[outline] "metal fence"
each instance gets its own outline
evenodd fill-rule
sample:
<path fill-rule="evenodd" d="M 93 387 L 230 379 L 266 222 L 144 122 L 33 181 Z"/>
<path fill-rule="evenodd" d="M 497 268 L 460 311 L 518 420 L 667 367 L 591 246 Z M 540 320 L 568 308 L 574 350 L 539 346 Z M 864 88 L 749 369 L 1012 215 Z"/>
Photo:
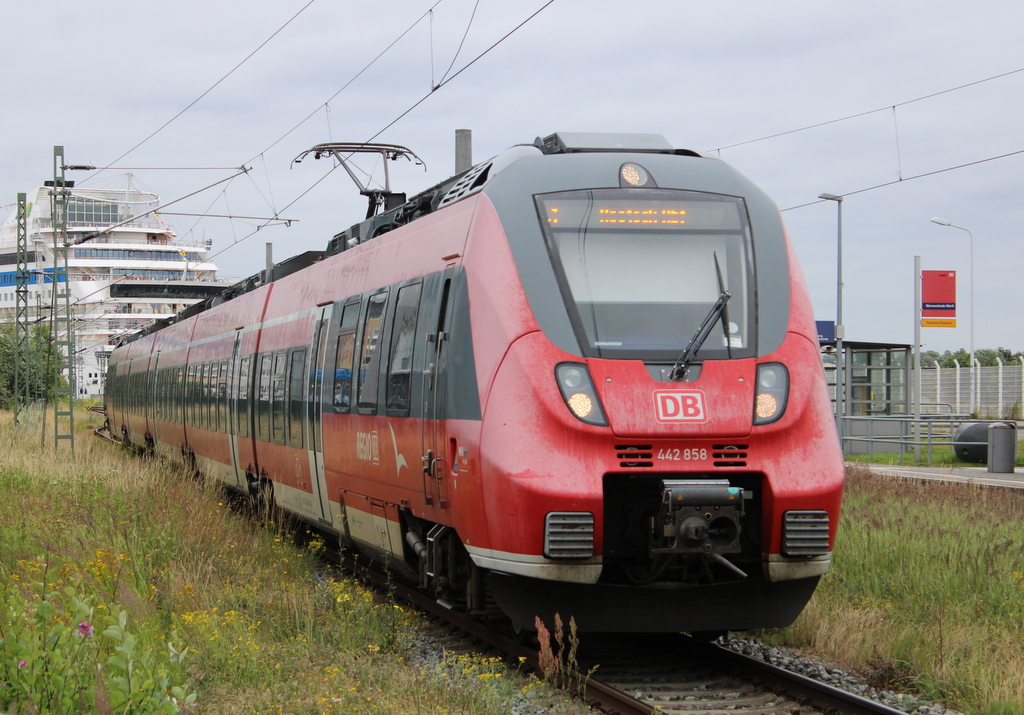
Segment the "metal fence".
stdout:
<path fill-rule="evenodd" d="M 977 420 L 965 415 L 931 414 L 916 420 L 912 417 L 885 416 L 869 417 L 843 417 L 843 455 L 866 455 L 873 460 L 876 454 L 897 455 L 901 464 L 905 458 L 916 462 L 924 460 L 930 467 L 933 463 L 933 450 L 938 447 L 952 447 L 956 433 L 964 425 L 977 423 L 988 425 L 1007 420 Z M 971 442 L 961 441 L 956 444 L 967 446 L 987 446 L 987 442 Z"/>
<path fill-rule="evenodd" d="M 975 414 L 982 418 L 1019 420 L 1024 418 L 1024 357 L 1020 362 L 990 367 L 976 367 L 975 402 L 976 407 Z M 921 390 L 922 412 L 934 414 L 944 412 L 960 415 L 968 414 L 971 404 L 971 380 L 969 366 L 922 370 L 922 386 Z"/>

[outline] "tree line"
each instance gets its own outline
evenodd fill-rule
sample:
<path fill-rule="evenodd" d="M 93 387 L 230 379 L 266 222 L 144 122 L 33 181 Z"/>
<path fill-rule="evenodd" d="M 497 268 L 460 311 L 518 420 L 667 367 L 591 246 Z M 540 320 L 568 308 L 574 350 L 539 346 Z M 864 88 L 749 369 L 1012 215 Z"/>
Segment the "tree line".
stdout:
<path fill-rule="evenodd" d="M 922 368 L 954 368 L 958 364 L 962 367 L 970 367 L 970 352 L 963 347 L 955 351 L 946 351 L 942 353 L 932 350 L 922 352 L 921 357 Z M 1005 365 L 1020 365 L 1020 359 L 1024 351 L 1013 352 L 1003 347 L 999 347 L 995 349 L 979 349 L 975 351 L 975 357 L 981 367 L 990 367 L 998 365 L 997 358 Z"/>
<path fill-rule="evenodd" d="M 18 392 L 19 404 L 24 404 L 26 391 L 30 401 L 43 399 L 48 400 L 53 396 L 54 380 L 57 373 L 54 342 L 50 339 L 50 326 L 44 323 L 31 326 L 27 349 L 27 361 L 23 363 L 24 371 L 19 377 L 20 385 Z M 16 323 L 12 320 L 1 320 L 0 325 L 0 406 L 12 408 L 15 397 L 16 335 L 15 331 Z"/>

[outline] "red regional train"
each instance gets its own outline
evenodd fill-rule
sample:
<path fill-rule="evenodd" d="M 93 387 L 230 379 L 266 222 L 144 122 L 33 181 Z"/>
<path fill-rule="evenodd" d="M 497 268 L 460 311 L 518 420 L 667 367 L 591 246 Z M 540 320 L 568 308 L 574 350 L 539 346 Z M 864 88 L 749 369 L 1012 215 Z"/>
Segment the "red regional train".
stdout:
<path fill-rule="evenodd" d="M 111 355 L 105 400 L 108 428 L 125 441 L 194 466 L 238 490 L 259 494 L 388 565 L 448 605 L 481 615 L 501 609 L 515 624 L 531 630 L 535 618 L 573 617 L 581 631 L 720 631 L 789 625 L 829 567 L 839 514 L 844 471 L 805 283 L 774 202 L 723 161 L 674 148 L 661 136 L 559 133 L 509 150 L 405 202 L 398 201 L 334 237 L 326 251 L 305 254 L 239 284 L 225 294 L 123 341 Z"/>

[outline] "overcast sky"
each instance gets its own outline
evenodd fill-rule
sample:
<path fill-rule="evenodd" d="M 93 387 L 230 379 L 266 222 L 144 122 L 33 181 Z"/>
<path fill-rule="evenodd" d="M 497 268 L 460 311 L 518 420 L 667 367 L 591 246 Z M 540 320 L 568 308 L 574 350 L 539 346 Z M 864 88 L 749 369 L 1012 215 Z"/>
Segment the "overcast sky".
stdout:
<path fill-rule="evenodd" d="M 181 238 L 210 238 L 222 274 L 244 278 L 263 267 L 266 242 L 273 242 L 275 259 L 326 246 L 329 237 L 363 218 L 366 203 L 349 177 L 324 160 L 290 164 L 297 154 L 321 141 L 377 141 L 405 145 L 423 159 L 428 170 L 403 161 L 391 164 L 391 189 L 415 193 L 453 174 L 455 129 L 472 129 L 475 161 L 556 131 L 661 133 L 675 146 L 721 156 L 768 192 L 779 205 L 811 288 L 817 320 L 836 317 L 836 203 L 817 200 L 822 192 L 843 195 L 844 319 L 849 340 L 913 342 L 913 256 L 927 269 L 959 271 L 959 328 L 923 330 L 925 349 L 966 349 L 970 342 L 970 241 L 967 232 L 930 223 L 938 215 L 973 233 L 977 347 L 1024 348 L 1021 200 L 1024 152 L 1024 2 L 917 1 L 672 0 L 513 0 L 274 0 L 89 1 L 5 2 L 0 62 L 6 93 L 0 113 L 0 207 L 52 176 L 53 145 L 64 145 L 67 163 L 130 168 L 138 183 L 169 201 L 230 176 L 230 167 L 252 167 L 250 172 L 166 210 Z M 124 168 L 69 176 L 85 186 L 124 185 Z M 295 219 L 289 227 L 264 222 L 171 216 L 172 211 Z M 363 159 L 361 167 L 382 182 L 381 166 Z"/>

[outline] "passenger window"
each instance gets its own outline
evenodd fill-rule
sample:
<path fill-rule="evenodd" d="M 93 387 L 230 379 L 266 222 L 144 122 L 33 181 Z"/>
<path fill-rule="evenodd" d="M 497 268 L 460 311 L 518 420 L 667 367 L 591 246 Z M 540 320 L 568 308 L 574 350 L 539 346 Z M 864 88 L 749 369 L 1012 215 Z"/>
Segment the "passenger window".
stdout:
<path fill-rule="evenodd" d="M 203 366 L 203 406 L 202 425 L 204 428 L 211 429 L 215 428 L 215 424 L 212 424 L 213 420 L 212 408 L 214 401 L 214 383 L 215 377 L 213 373 L 213 365 L 208 363 Z"/>
<path fill-rule="evenodd" d="M 177 378 L 174 387 L 174 393 L 173 397 L 174 403 L 174 412 L 176 421 L 180 424 L 184 422 L 184 409 L 182 397 L 182 393 L 185 380 L 184 381 L 185 367 L 177 367 Z"/>
<path fill-rule="evenodd" d="M 303 447 L 303 390 L 305 361 L 307 350 L 304 348 L 292 351 L 288 377 L 289 387 L 289 435 L 288 440 L 291 445 L 297 447 Z"/>
<path fill-rule="evenodd" d="M 270 401 L 272 366 L 272 355 L 265 355 L 261 357 L 258 402 L 258 437 L 266 442 L 270 440 Z"/>
<path fill-rule="evenodd" d="M 223 432 L 229 432 L 227 416 L 227 387 L 228 365 L 227 360 L 222 360 L 220 366 L 218 380 L 218 429 Z"/>
<path fill-rule="evenodd" d="M 351 407 L 352 377 L 352 368 L 354 356 L 355 332 L 360 303 L 354 302 L 345 306 L 342 316 L 336 354 L 336 364 L 335 369 L 333 403 L 338 412 L 348 412 Z"/>
<path fill-rule="evenodd" d="M 210 389 L 206 382 L 207 378 L 210 376 L 209 365 L 196 365 L 196 387 L 199 394 L 199 418 L 196 426 L 205 428 L 209 421 L 206 409 L 207 393 Z"/>
<path fill-rule="evenodd" d="M 380 342 L 382 333 L 388 292 L 386 291 L 370 297 L 364 324 L 359 371 L 358 407 L 362 410 L 373 411 L 377 406 L 377 390 L 379 379 Z"/>
<path fill-rule="evenodd" d="M 287 355 L 283 351 L 274 357 L 274 365 L 272 387 L 272 441 L 279 444 L 284 444 L 285 426 L 285 400 Z"/>
<path fill-rule="evenodd" d="M 237 409 L 238 413 L 238 434 L 242 437 L 250 437 L 249 428 L 249 375 L 251 358 L 246 357 L 241 359 L 239 369 L 238 385 L 237 389 L 238 395 Z"/>
<path fill-rule="evenodd" d="M 393 327 L 387 388 L 387 408 L 388 414 L 407 416 L 410 412 L 411 396 L 411 380 L 417 317 L 422 283 L 404 287 L 399 290 Z"/>
<path fill-rule="evenodd" d="M 189 365 L 187 368 L 187 376 L 184 387 L 186 418 L 186 423 L 190 426 L 194 426 L 194 412 L 195 406 L 193 389 L 194 385 L 195 366 Z"/>

